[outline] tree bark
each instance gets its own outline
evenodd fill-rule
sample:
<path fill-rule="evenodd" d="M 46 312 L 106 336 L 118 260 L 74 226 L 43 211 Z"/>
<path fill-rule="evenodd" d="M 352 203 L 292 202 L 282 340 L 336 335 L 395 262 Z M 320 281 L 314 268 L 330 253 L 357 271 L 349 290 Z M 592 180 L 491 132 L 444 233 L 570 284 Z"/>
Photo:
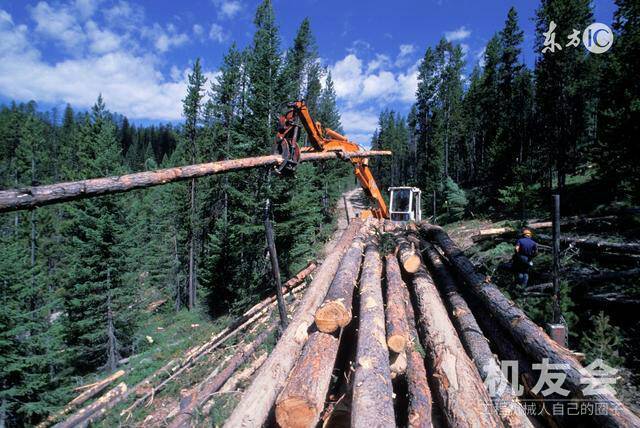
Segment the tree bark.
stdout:
<path fill-rule="evenodd" d="M 277 400 L 275 412 L 278 425 L 284 428 L 293 428 L 316 427 L 324 406 L 332 375 L 339 346 L 339 337 L 334 333 L 327 333 L 316 331 L 310 335 L 301 355 L 288 379 L 285 387 Z"/>
<path fill-rule="evenodd" d="M 384 310 L 381 286 L 381 276 L 382 266 L 378 246 L 370 240 L 365 248 L 365 255 L 359 289 L 360 296 L 359 325 L 352 405 L 351 424 L 354 428 L 367 428 L 379 426 L 395 426 L 395 421 L 389 363 L 389 354 L 386 344 L 384 326 Z"/>
<path fill-rule="evenodd" d="M 54 425 L 54 428 L 69 428 L 81 426 L 85 426 L 103 415 L 108 410 L 120 402 L 127 392 L 127 385 L 122 382 L 94 402 L 76 412 L 63 422 Z"/>
<path fill-rule="evenodd" d="M 438 292 L 429 273 L 422 266 L 412 277 L 412 287 L 417 305 L 420 338 L 427 355 L 427 359 L 432 375 L 435 397 L 448 425 L 457 427 L 472 426 L 483 426 L 502 427 L 502 423 L 494 410 L 486 388 L 481 379 L 476 368 L 467 355 L 457 335 Z"/>
<path fill-rule="evenodd" d="M 363 222 L 354 220 L 345 231 L 334 249 L 318 270 L 288 327 L 283 333 L 271 354 L 258 373 L 252 383 L 248 388 L 234 411 L 226 422 L 224 427 L 259 427 L 265 422 L 273 405 L 298 357 L 307 338 L 307 330 L 313 322 L 315 312 L 321 303 L 337 270 L 341 257 L 361 227 Z"/>
<path fill-rule="evenodd" d="M 191 419 L 195 411 L 205 403 L 210 398 L 212 394 L 219 390 L 224 384 L 233 374 L 264 342 L 269 336 L 275 328 L 275 324 L 271 324 L 266 330 L 261 333 L 249 344 L 234 355 L 223 370 L 212 378 L 200 386 L 194 398 L 185 406 L 181 406 L 180 412 L 169 426 L 172 428 L 185 427 L 189 427 Z"/>
<path fill-rule="evenodd" d="M 407 322 L 407 343 L 405 350 L 407 357 L 407 365 L 405 377 L 407 382 L 408 408 L 407 427 L 412 428 L 427 428 L 433 426 L 432 419 L 432 395 L 427 379 L 427 374 L 424 363 L 424 358 L 418 350 L 420 346 L 415 323 L 415 316 L 408 289 L 402 279 L 396 255 L 390 254 L 386 256 L 387 287 L 391 281 L 399 283 Z"/>
<path fill-rule="evenodd" d="M 110 384 L 125 374 L 124 370 L 119 370 L 111 375 L 94 383 L 77 388 L 76 390 L 84 389 L 85 390 L 72 400 L 62 409 L 56 413 L 50 416 L 44 421 L 37 425 L 37 428 L 46 428 L 81 404 L 95 396 L 101 392 Z"/>
<path fill-rule="evenodd" d="M 341 328 L 345 327 L 352 319 L 352 305 L 354 288 L 357 281 L 361 263 L 364 244 L 363 241 L 363 236 L 358 236 L 354 241 L 341 261 L 337 272 L 326 295 L 322 304 L 315 313 L 315 323 L 318 330 L 325 333 L 332 333 Z"/>
<path fill-rule="evenodd" d="M 121 176 L 104 177 L 78 181 L 0 191 L 0 213 L 27 209 L 62 202 L 110 194 L 126 192 L 131 190 L 145 188 L 163 184 L 185 180 L 264 166 L 277 165 L 282 162 L 282 157 L 278 155 L 256 157 L 221 161 L 129 174 Z M 329 159 L 339 159 L 342 155 L 336 152 L 301 153 L 300 162 L 318 161 Z M 391 155 L 391 151 L 365 151 L 351 154 L 351 158 L 362 157 L 387 156 Z"/>
<path fill-rule="evenodd" d="M 404 352 L 406 343 L 409 338 L 404 296 L 402 289 L 404 285 L 396 258 L 392 255 L 386 255 L 386 295 L 387 299 L 386 312 L 386 330 L 387 344 L 390 350 L 396 353 Z"/>
<path fill-rule="evenodd" d="M 582 390 L 585 383 L 590 382 L 597 385 L 598 381 L 589 374 L 576 359 L 570 351 L 557 344 L 518 307 L 501 293 L 499 289 L 489 282 L 481 275 L 477 273 L 472 263 L 440 227 L 423 223 L 421 227 L 428 237 L 436 242 L 442 249 L 456 271 L 464 280 L 472 291 L 481 301 L 513 338 L 534 360 L 541 361 L 546 358 L 552 364 L 562 364 L 568 366 L 564 371 L 566 377 L 563 386 L 568 389 L 578 398 L 583 398 Z M 640 426 L 640 418 L 634 414 L 612 394 L 602 391 L 588 397 L 591 401 L 604 405 L 608 411 L 592 417 L 601 426 L 609 427 L 628 426 Z"/>
<path fill-rule="evenodd" d="M 512 392 L 512 388 L 505 377 L 488 344 L 487 340 L 478 324 L 474 315 L 464 299 L 459 293 L 454 279 L 443 262 L 440 256 L 432 245 L 427 243 L 423 253 L 433 274 L 452 317 L 453 323 L 465 348 L 475 364 L 485 384 L 499 385 L 499 388 L 489 388 L 489 394 L 497 412 L 506 427 L 533 427 L 516 396 Z"/>

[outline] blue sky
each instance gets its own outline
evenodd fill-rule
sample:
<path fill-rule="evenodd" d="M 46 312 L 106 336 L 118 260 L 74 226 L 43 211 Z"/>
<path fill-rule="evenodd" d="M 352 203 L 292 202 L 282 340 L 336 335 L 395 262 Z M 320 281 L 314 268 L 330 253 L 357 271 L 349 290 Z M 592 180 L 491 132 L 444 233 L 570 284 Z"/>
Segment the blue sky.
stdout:
<path fill-rule="evenodd" d="M 207 76 L 214 80 L 223 55 L 233 40 L 242 47 L 250 43 L 253 32 L 252 19 L 258 0 L 184 0 L 180 1 L 102 0 L 68 0 L 22 1 L 0 0 L 0 102 L 37 100 L 42 108 L 62 106 L 68 101 L 76 108 L 88 108 L 101 92 L 110 110 L 119 112 L 138 122 L 180 121 L 181 101 L 185 93 L 186 75 L 195 57 L 201 57 Z M 426 48 L 444 37 L 461 44 L 466 53 L 467 73 L 479 59 L 489 38 L 502 27 L 509 7 L 516 6 L 525 36 L 522 60 L 533 65 L 534 14 L 538 1 L 468 0 L 397 0 L 391 1 L 273 0 L 284 48 L 288 47 L 301 20 L 310 17 L 322 61 L 333 73 L 345 132 L 354 140 L 367 144 L 376 125 L 379 112 L 387 106 L 405 114 L 413 101 L 418 63 Z M 615 7 L 612 0 L 594 1 L 595 20 L 610 25 Z"/>

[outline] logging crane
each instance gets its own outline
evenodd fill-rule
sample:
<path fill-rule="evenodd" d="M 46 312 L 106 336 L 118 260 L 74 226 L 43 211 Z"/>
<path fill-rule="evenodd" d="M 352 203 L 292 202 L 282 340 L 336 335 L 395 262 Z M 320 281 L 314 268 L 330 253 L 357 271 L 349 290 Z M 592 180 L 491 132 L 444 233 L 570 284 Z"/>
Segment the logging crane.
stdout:
<path fill-rule="evenodd" d="M 302 152 L 335 152 L 341 157 L 348 160 L 353 164 L 355 175 L 368 198 L 373 202 L 373 207 L 361 213 L 361 218 L 373 217 L 377 219 L 390 219 L 397 222 L 421 221 L 421 191 L 414 187 L 390 187 L 390 209 L 387 205 L 377 185 L 368 163 L 368 159 L 357 155 L 364 150 L 361 146 L 349 140 L 348 138 L 312 119 L 305 101 L 300 100 L 288 104 L 288 111 L 279 118 L 273 153 L 282 156 L 283 162 L 275 168 L 279 175 L 290 176 L 294 174 Z M 300 123 L 307 134 L 310 146 L 301 148 L 297 145 L 300 134 Z"/>

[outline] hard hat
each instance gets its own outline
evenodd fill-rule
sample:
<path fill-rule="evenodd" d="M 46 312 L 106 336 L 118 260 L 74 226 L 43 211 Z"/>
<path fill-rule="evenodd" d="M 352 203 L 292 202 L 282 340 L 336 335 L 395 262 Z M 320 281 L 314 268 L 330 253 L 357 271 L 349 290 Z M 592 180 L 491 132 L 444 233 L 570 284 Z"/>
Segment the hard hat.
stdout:
<path fill-rule="evenodd" d="M 532 231 L 530 229 L 526 228 L 524 228 L 522 232 L 522 234 L 526 237 L 531 237 L 532 235 Z"/>

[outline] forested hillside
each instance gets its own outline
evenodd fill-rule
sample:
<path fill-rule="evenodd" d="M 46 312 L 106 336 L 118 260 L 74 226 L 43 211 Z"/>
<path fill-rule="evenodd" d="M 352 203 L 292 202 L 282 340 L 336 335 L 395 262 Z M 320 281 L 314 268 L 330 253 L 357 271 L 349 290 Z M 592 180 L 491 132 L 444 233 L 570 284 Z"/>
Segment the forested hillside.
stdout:
<path fill-rule="evenodd" d="M 420 66 L 416 101 L 407 117 L 392 111 L 382 111 L 372 147 L 392 149 L 395 155 L 393 160 L 377 161 L 376 175 L 384 185 L 414 185 L 423 189 L 426 214 L 433 214 L 433 195 L 438 216 L 445 220 L 456 220 L 466 213 L 512 214 L 519 217 L 543 207 L 548 212 L 548 196 L 553 189 L 570 198 L 565 191 L 567 178 L 572 175 L 595 177 L 601 191 L 599 202 L 622 201 L 631 202 L 640 200 L 640 183 L 636 169 L 640 160 L 635 140 L 640 122 L 638 106 L 640 89 L 637 79 L 640 68 L 640 31 L 638 26 L 640 8 L 635 1 L 618 0 L 614 23 L 615 41 L 610 51 L 596 56 L 583 49 L 564 46 L 572 29 L 583 29 L 593 22 L 591 1 L 562 0 L 541 2 L 536 14 L 536 61 L 532 70 L 523 61 L 523 35 L 515 8 L 508 10 L 503 28 L 488 42 L 483 56 L 470 75 L 465 74 L 466 57 L 461 46 L 442 39 L 436 46 L 427 48 Z M 563 50 L 542 54 L 544 35 L 552 20 L 563 25 L 555 31 Z"/>
<path fill-rule="evenodd" d="M 348 167 L 333 161 L 330 168 L 321 164 L 301 164 L 295 181 L 273 177 L 267 169 L 236 173 L 118 195 L 0 216 L 0 367 L 0 426 L 35 423 L 70 399 L 79 378 L 98 369 L 115 369 L 119 360 L 151 346 L 140 333 L 150 314 L 144 310 L 151 302 L 168 299 L 163 307 L 167 314 L 197 307 L 215 316 L 246 307 L 272 288 L 262 221 L 264 201 L 271 198 L 282 276 L 297 272 L 312 257 L 331 231 L 333 201 L 353 180 Z M 290 48 L 283 50 L 270 1 L 265 1 L 256 12 L 254 43 L 242 51 L 232 45 L 220 66 L 220 77 L 208 82 L 202 74 L 199 60 L 195 60 L 183 106 L 185 122 L 179 125 L 135 126 L 118 114 L 110 113 L 100 97 L 90 111 L 40 112 L 36 103 L 5 106 L 0 112 L 0 188 L 11 188 L 203 162 L 267 154 L 272 150 L 274 122 L 285 102 L 305 97 L 313 116 L 327 126 L 341 130 L 332 81 L 317 61 L 318 55 L 309 21 L 303 21 Z M 319 81 L 328 78 L 324 89 Z"/>

